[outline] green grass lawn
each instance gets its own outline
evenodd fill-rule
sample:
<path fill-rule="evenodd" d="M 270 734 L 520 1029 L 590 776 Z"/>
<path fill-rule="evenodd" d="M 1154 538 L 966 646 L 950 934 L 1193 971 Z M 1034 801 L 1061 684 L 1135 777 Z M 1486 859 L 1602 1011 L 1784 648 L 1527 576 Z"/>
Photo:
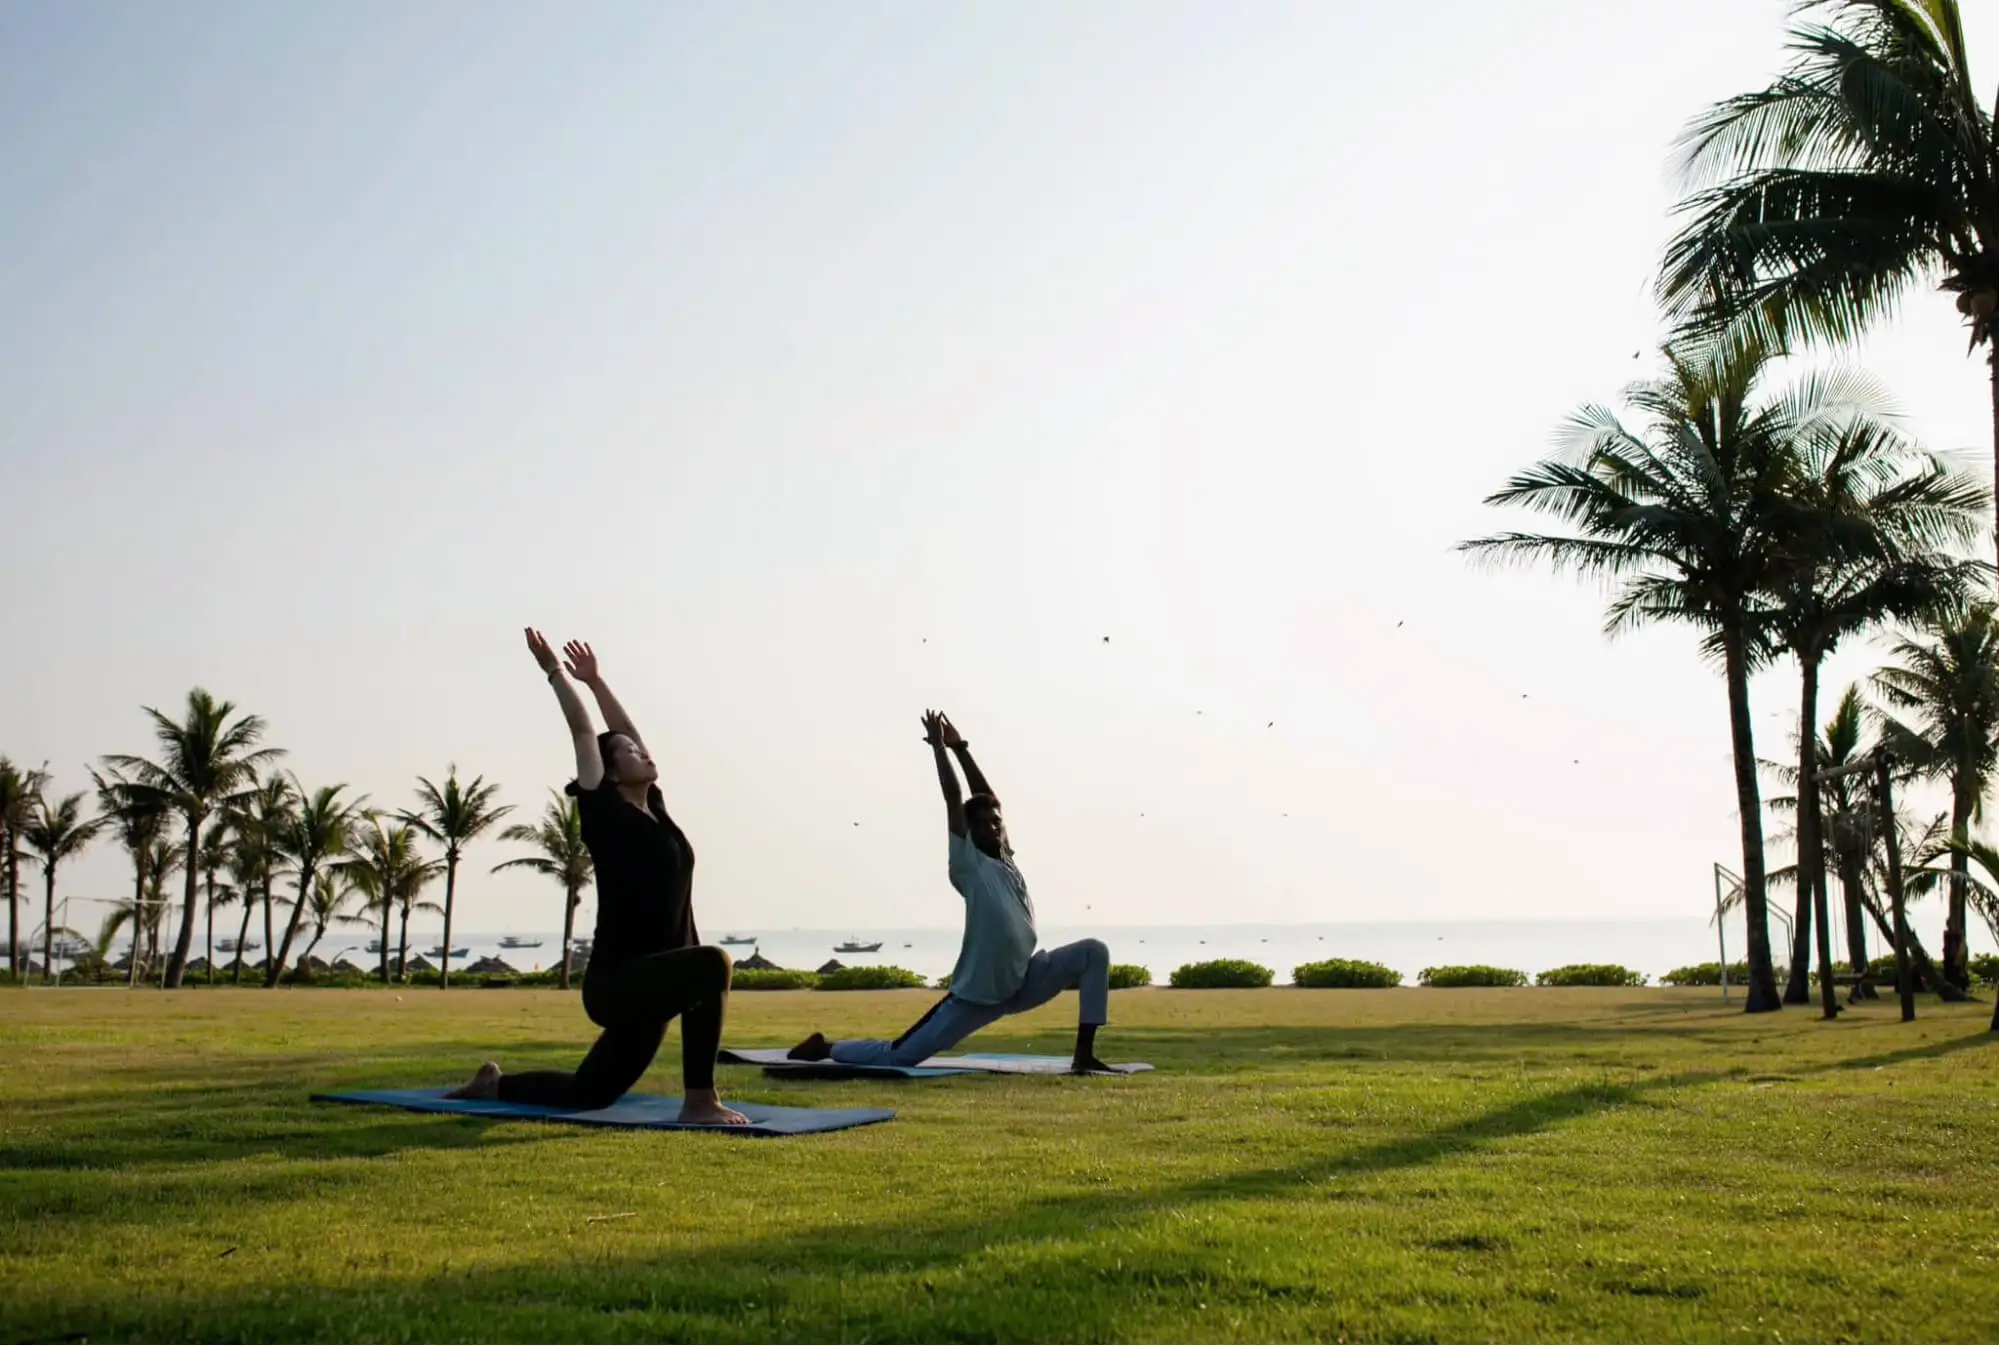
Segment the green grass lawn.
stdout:
<path fill-rule="evenodd" d="M 587 1031 L 574 999 L 538 991 L 0 992 L 0 1338 L 37 1339 L 1404 1340 L 1522 1339 L 1999 1340 L 1999 1051 L 1985 1007 L 1924 1004 L 1912 1026 L 1886 1000 L 1827 1025 L 1798 1010 L 1748 1020 L 1707 991 L 1151 991 L 1115 995 L 1105 1058 L 1151 1060 L 1158 1072 L 1128 1079 L 962 1077 L 928 1082 L 791 1082 L 725 1067 L 724 1094 L 761 1102 L 898 1108 L 895 1122 L 835 1134 L 762 1140 L 480 1121 L 308 1103 L 314 1089 L 454 1082 L 487 1055 L 513 1068 L 573 1063 Z M 787 1044 L 811 1028 L 892 1033 L 934 992 L 740 994 L 728 1040 L 737 1045 Z M 990 1050 L 1066 1051 L 1074 997 L 974 1039 Z M 677 1093 L 677 1034 L 643 1088 Z"/>

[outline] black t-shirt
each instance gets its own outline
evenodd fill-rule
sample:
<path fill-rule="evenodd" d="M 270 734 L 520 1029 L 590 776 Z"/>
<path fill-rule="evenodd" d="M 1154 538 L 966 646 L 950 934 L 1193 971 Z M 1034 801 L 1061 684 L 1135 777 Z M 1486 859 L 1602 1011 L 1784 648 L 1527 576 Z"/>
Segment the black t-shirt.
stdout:
<path fill-rule="evenodd" d="M 596 933 L 585 979 L 595 979 L 634 958 L 698 945 L 699 940 L 691 908 L 691 888 L 695 858 L 690 842 L 666 812 L 658 787 L 648 789 L 648 811 L 632 806 L 607 779 L 596 789 L 584 790 L 573 780 L 566 788 L 578 801 L 582 837 L 592 856 L 598 907 Z"/>

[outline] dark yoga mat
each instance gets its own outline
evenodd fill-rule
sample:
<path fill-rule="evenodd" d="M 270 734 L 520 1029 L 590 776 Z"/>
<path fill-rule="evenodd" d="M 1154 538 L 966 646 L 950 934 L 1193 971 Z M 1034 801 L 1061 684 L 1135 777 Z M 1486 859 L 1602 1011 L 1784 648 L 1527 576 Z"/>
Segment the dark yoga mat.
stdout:
<path fill-rule="evenodd" d="M 888 1121 L 896 1114 L 888 1109 L 808 1109 L 733 1102 L 727 1104 L 750 1119 L 748 1126 L 682 1124 L 677 1120 L 681 1099 L 629 1093 L 608 1108 L 592 1111 L 569 1111 L 539 1106 L 498 1101 L 443 1098 L 443 1089 L 404 1089 L 312 1095 L 315 1101 L 381 1105 L 409 1110 L 495 1118 L 545 1120 L 597 1126 L 663 1130 L 707 1131 L 762 1137 L 824 1132 Z"/>
<path fill-rule="evenodd" d="M 992 1053 L 930 1057 L 920 1066 L 856 1065 L 827 1061 L 791 1061 L 783 1048 L 723 1050 L 717 1054 L 719 1063 L 762 1066 L 771 1075 L 800 1076 L 812 1078 L 930 1078 L 971 1073 L 1059 1075 L 1069 1074 L 1070 1057 Z M 1113 1064 L 1109 1071 L 1091 1074 L 1129 1074 L 1153 1070 L 1148 1063 Z"/>

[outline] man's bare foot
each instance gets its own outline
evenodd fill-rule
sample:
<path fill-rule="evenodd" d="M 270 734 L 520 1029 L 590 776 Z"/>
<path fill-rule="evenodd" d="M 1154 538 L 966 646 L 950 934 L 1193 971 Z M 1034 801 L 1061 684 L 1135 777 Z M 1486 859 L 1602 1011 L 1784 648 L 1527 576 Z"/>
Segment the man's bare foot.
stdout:
<path fill-rule="evenodd" d="M 1072 1062 L 1071 1073 L 1079 1074 L 1102 1073 L 1119 1073 L 1091 1054 L 1075 1058 Z"/>
<path fill-rule="evenodd" d="M 746 1125 L 750 1122 L 746 1116 L 722 1104 L 714 1089 L 702 1090 L 688 1090 L 678 1120 L 683 1123 L 707 1125 Z"/>
<path fill-rule="evenodd" d="M 502 1073 L 497 1063 L 488 1062 L 481 1065 L 467 1084 L 444 1095 L 445 1099 L 460 1099 L 497 1100 L 498 1088 Z"/>
<path fill-rule="evenodd" d="M 832 1044 L 822 1033 L 815 1032 L 787 1053 L 789 1059 L 804 1061 L 822 1061 L 829 1058 Z"/>

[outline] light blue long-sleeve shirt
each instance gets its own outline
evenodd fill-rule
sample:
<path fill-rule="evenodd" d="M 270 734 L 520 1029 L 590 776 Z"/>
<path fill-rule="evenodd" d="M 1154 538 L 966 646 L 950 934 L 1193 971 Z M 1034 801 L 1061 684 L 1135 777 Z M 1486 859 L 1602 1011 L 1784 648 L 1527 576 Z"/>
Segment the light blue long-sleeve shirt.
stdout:
<path fill-rule="evenodd" d="M 1005 858 L 995 858 L 978 849 L 969 837 L 951 833 L 949 845 L 949 878 L 965 902 L 965 926 L 960 955 L 949 984 L 952 996 L 977 1004 L 996 1004 L 1010 998 L 1023 984 L 1038 940 L 1032 903 L 1024 880 L 1009 851 Z"/>

